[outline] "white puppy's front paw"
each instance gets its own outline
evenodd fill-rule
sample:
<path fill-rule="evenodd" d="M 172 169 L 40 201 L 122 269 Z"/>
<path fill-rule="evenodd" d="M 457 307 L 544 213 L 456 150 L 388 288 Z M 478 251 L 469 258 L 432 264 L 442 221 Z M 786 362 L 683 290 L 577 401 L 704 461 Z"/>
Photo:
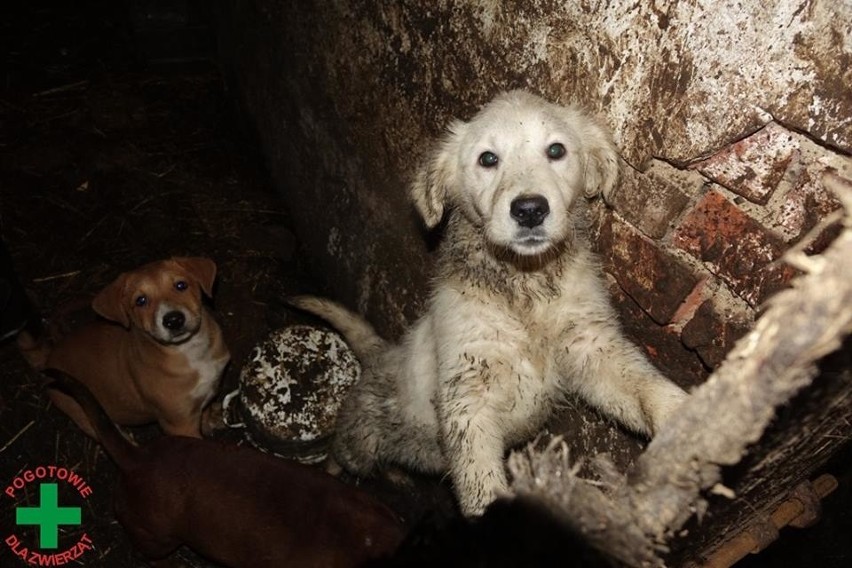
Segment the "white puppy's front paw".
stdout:
<path fill-rule="evenodd" d="M 656 392 L 654 397 L 647 406 L 648 419 L 652 436 L 656 436 L 660 429 L 664 427 L 681 407 L 690 395 L 672 383 L 669 383 L 666 388 Z"/>
<path fill-rule="evenodd" d="M 481 516 L 492 502 L 501 497 L 509 497 L 510 493 L 505 475 L 501 471 L 499 474 L 491 472 L 480 479 L 471 479 L 465 485 L 465 489 L 457 488 L 457 494 L 461 511 L 465 517 L 472 517 Z"/>

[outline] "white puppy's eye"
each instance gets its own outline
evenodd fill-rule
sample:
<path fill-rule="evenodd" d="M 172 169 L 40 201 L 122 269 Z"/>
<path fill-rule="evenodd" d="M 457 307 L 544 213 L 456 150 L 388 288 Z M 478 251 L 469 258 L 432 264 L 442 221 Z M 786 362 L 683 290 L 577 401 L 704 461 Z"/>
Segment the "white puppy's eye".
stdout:
<path fill-rule="evenodd" d="M 549 159 L 554 160 L 558 160 L 564 157 L 566 153 L 566 150 L 563 144 L 559 143 L 552 143 L 547 149 L 547 155 Z"/>
<path fill-rule="evenodd" d="M 492 152 L 486 151 L 479 155 L 478 161 L 479 165 L 486 168 L 490 168 L 494 167 L 498 164 L 499 160 L 498 156 Z"/>

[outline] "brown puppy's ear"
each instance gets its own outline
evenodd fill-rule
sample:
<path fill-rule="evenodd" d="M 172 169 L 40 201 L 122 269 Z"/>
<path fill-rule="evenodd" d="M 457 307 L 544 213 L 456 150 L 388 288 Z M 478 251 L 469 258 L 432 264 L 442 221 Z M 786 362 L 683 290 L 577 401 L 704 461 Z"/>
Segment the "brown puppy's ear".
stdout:
<path fill-rule="evenodd" d="M 120 324 L 126 328 L 130 328 L 130 318 L 123 300 L 124 298 L 127 278 L 127 274 L 121 274 L 118 278 L 98 293 L 92 301 L 92 307 L 96 313 L 108 320 L 116 322 Z"/>
<path fill-rule="evenodd" d="M 448 201 L 454 188 L 457 184 L 458 166 L 458 141 L 467 124 L 461 121 L 454 121 L 449 128 L 448 132 L 442 141 L 438 143 L 427 163 L 419 169 L 411 186 L 410 193 L 415 206 L 428 228 L 433 228 L 441 221 Z"/>
<path fill-rule="evenodd" d="M 200 257 L 176 257 L 171 260 L 177 263 L 198 282 L 204 292 L 208 297 L 212 297 L 212 291 L 217 271 L 216 265 L 211 259 Z"/>

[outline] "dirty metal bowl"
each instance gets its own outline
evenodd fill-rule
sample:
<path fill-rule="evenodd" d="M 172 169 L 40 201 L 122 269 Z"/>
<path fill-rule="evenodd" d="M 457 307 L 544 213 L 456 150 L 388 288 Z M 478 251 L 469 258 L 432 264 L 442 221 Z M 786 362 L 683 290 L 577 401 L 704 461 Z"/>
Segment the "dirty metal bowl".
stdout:
<path fill-rule="evenodd" d="M 241 371 L 237 408 L 245 425 L 249 440 L 256 446 L 281 456 L 299 460 L 306 463 L 316 463 L 323 460 L 327 454 L 338 411 L 347 391 L 360 377 L 360 366 L 358 360 L 339 334 L 323 328 L 306 325 L 293 325 L 273 332 L 263 341 L 255 347 Z"/>

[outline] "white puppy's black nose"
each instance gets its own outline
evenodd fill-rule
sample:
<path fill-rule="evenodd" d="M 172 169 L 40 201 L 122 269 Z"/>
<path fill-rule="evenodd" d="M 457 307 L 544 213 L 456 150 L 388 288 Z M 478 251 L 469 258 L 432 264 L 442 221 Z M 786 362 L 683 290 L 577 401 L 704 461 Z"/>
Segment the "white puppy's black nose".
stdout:
<path fill-rule="evenodd" d="M 541 225 L 544 220 L 550 211 L 548 202 L 545 197 L 538 195 L 517 198 L 510 203 L 510 215 L 521 227 L 532 228 Z"/>
<path fill-rule="evenodd" d="M 167 329 L 174 331 L 182 329 L 185 324 L 185 317 L 183 313 L 179 311 L 173 311 L 166 313 L 163 317 L 163 326 Z"/>

